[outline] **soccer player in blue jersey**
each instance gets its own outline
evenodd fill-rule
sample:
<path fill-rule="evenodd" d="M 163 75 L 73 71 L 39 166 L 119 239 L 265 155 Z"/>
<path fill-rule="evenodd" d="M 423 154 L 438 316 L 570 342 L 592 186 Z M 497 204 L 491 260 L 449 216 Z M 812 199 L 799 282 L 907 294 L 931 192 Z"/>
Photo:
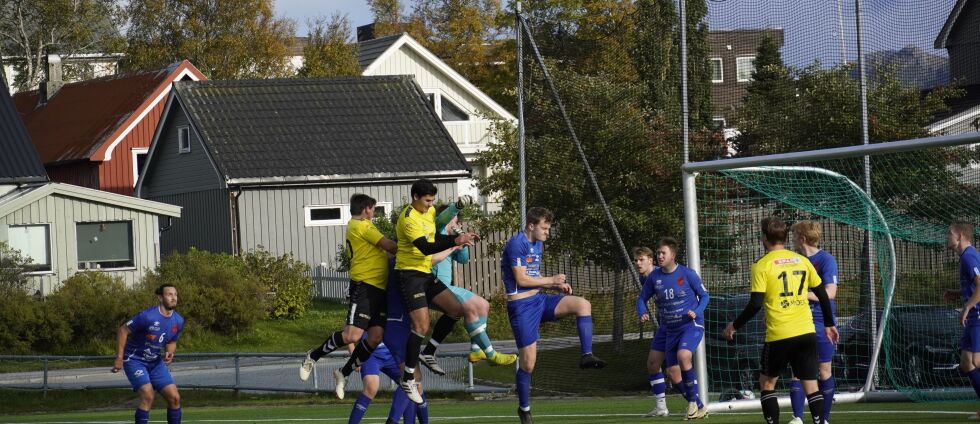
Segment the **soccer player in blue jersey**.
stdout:
<path fill-rule="evenodd" d="M 974 232 L 974 228 L 972 224 L 965 222 L 956 222 L 950 225 L 947 240 L 947 247 L 960 255 L 960 290 L 947 290 L 946 295 L 947 299 L 953 300 L 960 297 L 964 303 L 960 316 L 960 323 L 964 328 L 961 340 L 961 352 L 960 371 L 967 375 L 976 394 L 980 399 L 980 254 L 972 244 Z M 980 410 L 976 416 L 970 418 L 980 418 Z"/>
<path fill-rule="evenodd" d="M 464 326 L 471 340 L 471 351 L 467 359 L 473 364 L 485 358 L 491 366 L 510 365 L 517 361 L 517 355 L 496 352 L 487 333 L 487 323 L 490 307 L 489 302 L 482 297 L 462 287 L 454 285 L 453 263 L 465 264 L 469 262 L 469 248 L 464 246 L 452 251 L 447 258 L 439 261 L 433 260 L 433 273 L 439 281 L 447 286 L 463 307 Z M 437 321 L 430 339 L 420 356 L 420 361 L 436 374 L 441 375 L 447 374 L 436 361 L 435 353 L 439 345 L 450 333 L 458 320 L 444 313 Z M 460 210 L 458 204 L 448 204 L 437 207 L 437 233 L 449 236 L 463 233 L 461 222 L 458 214 Z M 450 217 L 447 223 L 442 226 L 439 222 L 449 212 Z"/>
<path fill-rule="evenodd" d="M 653 269 L 652 264 L 646 269 L 640 269 L 641 274 L 648 271 L 637 304 L 637 313 L 641 322 L 649 321 L 650 316 L 645 303 L 654 296 L 660 325 L 652 342 L 647 364 L 657 405 L 647 416 L 665 416 L 669 414 L 663 399 L 666 388 L 661 366 L 665 359 L 669 373 L 676 377 L 679 373 L 683 378 L 675 378 L 674 382 L 680 389 L 685 398 L 689 402 L 686 416 L 687 420 L 705 418 L 709 412 L 699 397 L 697 380 L 692 361 L 694 351 L 704 336 L 704 311 L 709 301 L 709 296 L 699 276 L 692 270 L 677 263 L 678 242 L 673 238 L 665 237 L 658 242 L 656 254 L 659 268 Z"/>
<path fill-rule="evenodd" d="M 837 292 L 838 276 L 838 268 L 834 256 L 818 247 L 821 236 L 821 227 L 817 222 L 807 220 L 797 222 L 791 228 L 794 236 L 794 251 L 807 257 L 822 280 L 821 285 L 824 289 L 830 302 L 831 309 L 836 315 L 836 304 L 834 300 Z M 817 358 L 819 362 L 818 387 L 823 396 L 823 420 L 828 423 L 835 393 L 835 381 L 832 375 L 832 362 L 836 346 L 828 338 L 824 330 L 824 322 L 819 300 L 811 290 L 807 295 L 817 338 Z M 794 418 L 788 424 L 803 424 L 804 405 L 806 398 L 800 379 L 794 377 L 791 383 L 790 395 Z"/>
<path fill-rule="evenodd" d="M 176 288 L 170 284 L 162 284 L 155 291 L 159 303 L 138 313 L 117 330 L 117 352 L 112 372 L 124 371 L 132 386 L 133 390 L 139 394 L 140 402 L 135 412 L 135 424 L 145 424 L 149 423 L 149 413 L 157 390 L 168 402 L 167 419 L 168 424 L 180 424 L 182 415 L 179 392 L 168 368 L 176 350 L 176 343 L 184 326 L 184 318 L 175 311 L 178 300 Z"/>
<path fill-rule="evenodd" d="M 542 322 L 554 321 L 569 315 L 576 315 L 582 355 L 579 362 L 580 368 L 603 368 L 606 363 L 592 354 L 592 319 L 590 302 L 582 297 L 571 296 L 572 288 L 567 282 L 564 273 L 546 277 L 542 276 L 540 270 L 543 252 L 543 242 L 547 240 L 554 217 L 551 211 L 541 207 L 533 207 L 527 211 L 527 224 L 523 230 L 510 238 L 503 250 L 501 261 L 502 278 L 506 288 L 508 314 L 519 353 L 519 367 L 516 373 L 516 389 L 519 400 L 518 414 L 522 424 L 528 424 L 533 422 L 530 410 L 530 383 L 536 360 L 537 342 L 539 338 L 539 327 Z M 544 294 L 541 289 L 554 289 L 562 294 Z"/>

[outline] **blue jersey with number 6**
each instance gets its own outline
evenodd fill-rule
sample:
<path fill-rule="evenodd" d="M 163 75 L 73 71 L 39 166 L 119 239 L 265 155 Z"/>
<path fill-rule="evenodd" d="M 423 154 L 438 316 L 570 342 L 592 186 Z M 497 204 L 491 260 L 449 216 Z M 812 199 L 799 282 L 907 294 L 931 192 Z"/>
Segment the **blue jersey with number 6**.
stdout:
<path fill-rule="evenodd" d="M 146 363 L 150 363 L 159 360 L 161 351 L 167 343 L 176 342 L 184 325 L 184 318 L 174 310 L 169 317 L 162 315 L 159 306 L 153 306 L 140 312 L 125 324 L 131 332 L 124 351 L 124 361 L 136 360 Z"/>

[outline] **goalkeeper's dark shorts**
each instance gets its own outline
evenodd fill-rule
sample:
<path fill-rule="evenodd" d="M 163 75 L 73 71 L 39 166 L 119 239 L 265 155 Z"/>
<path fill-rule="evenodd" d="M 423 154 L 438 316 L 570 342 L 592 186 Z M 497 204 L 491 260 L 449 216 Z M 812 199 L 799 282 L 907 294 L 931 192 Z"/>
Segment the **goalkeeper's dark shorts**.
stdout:
<path fill-rule="evenodd" d="M 817 343 L 815 332 L 802 335 L 765 343 L 762 350 L 760 361 L 760 373 L 769 377 L 779 377 L 788 365 L 792 366 L 793 376 L 801 380 L 816 380 L 818 376 Z"/>

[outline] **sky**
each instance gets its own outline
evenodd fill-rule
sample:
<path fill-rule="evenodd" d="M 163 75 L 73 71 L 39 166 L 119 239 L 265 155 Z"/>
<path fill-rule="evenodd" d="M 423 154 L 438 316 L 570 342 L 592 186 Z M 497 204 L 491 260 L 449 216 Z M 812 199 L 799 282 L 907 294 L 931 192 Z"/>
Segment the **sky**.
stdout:
<path fill-rule="evenodd" d="M 800 67 L 819 59 L 824 64 L 833 65 L 846 56 L 848 61 L 856 58 L 856 43 L 854 19 L 855 0 L 708 0 L 710 29 L 779 27 L 784 29 L 785 43 L 782 51 L 785 63 Z M 863 30 L 866 52 L 900 49 L 909 45 L 919 47 L 933 54 L 945 55 L 945 51 L 932 49 L 933 42 L 956 0 L 861 0 L 863 7 Z M 347 13 L 353 30 L 374 20 L 365 0 L 275 0 L 277 14 L 294 19 L 297 25 L 297 35 L 304 36 L 308 33 L 307 19 L 322 15 L 329 16 L 336 12 Z"/>

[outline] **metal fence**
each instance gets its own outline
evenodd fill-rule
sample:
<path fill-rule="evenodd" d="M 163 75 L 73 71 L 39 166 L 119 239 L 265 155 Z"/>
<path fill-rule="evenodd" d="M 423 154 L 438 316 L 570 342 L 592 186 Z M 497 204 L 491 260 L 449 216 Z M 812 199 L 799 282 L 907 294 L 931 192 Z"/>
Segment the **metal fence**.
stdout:
<path fill-rule="evenodd" d="M 301 353 L 262 353 L 235 352 L 231 353 L 184 353 L 176 355 L 169 368 L 178 386 L 184 388 L 266 392 L 330 393 L 334 390 L 335 382 L 332 377 L 332 370 L 341 367 L 347 359 L 343 354 L 333 353 L 317 362 L 311 378 L 305 382 L 299 380 L 298 371 L 305 355 Z M 113 356 L 34 356 L 0 355 L 0 389 L 37 390 L 44 392 L 51 390 L 77 390 L 99 388 L 130 388 L 124 373 L 110 373 Z M 427 391 L 453 392 L 490 392 L 509 391 L 510 387 L 479 384 L 475 381 L 472 364 L 466 359 L 466 353 L 448 352 L 440 356 L 440 363 L 447 372 L 447 376 L 437 376 L 423 369 L 423 385 Z M 349 392 L 360 391 L 363 387 L 356 372 L 348 381 L 346 387 Z M 381 392 L 397 390 L 397 384 L 382 376 Z"/>

